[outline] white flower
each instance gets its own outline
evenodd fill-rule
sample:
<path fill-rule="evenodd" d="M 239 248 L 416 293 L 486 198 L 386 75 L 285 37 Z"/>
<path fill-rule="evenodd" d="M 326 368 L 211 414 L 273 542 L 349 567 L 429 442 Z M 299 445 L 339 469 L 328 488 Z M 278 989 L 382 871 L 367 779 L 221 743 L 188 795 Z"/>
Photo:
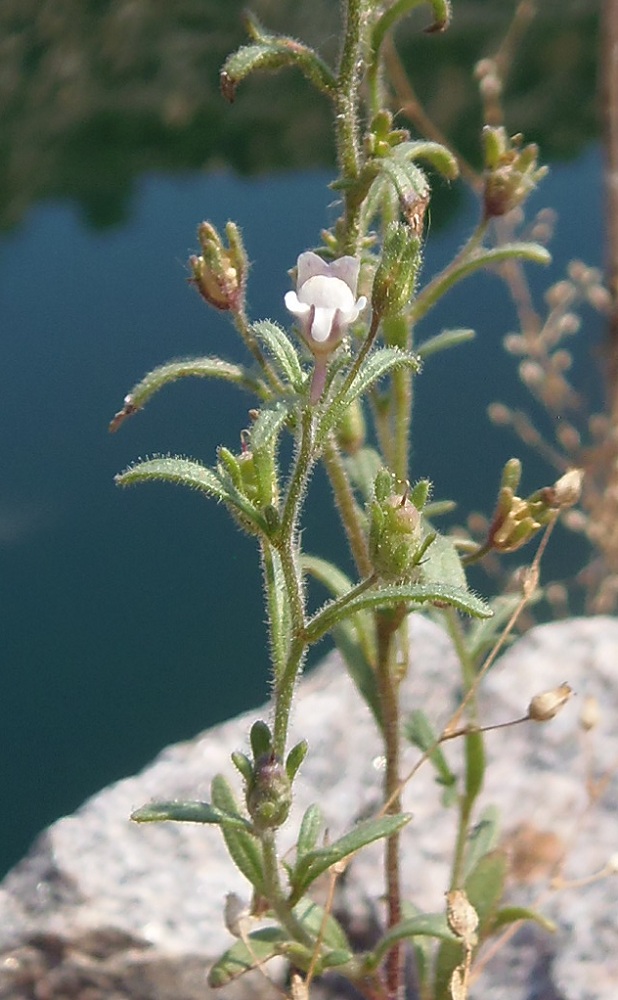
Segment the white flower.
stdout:
<path fill-rule="evenodd" d="M 286 294 L 284 299 L 286 307 L 298 320 L 302 333 L 314 355 L 331 353 L 349 325 L 356 320 L 368 301 L 363 295 L 356 300 L 356 294 L 360 261 L 352 256 L 344 256 L 329 264 L 313 252 L 304 252 L 297 259 L 297 289 Z"/>

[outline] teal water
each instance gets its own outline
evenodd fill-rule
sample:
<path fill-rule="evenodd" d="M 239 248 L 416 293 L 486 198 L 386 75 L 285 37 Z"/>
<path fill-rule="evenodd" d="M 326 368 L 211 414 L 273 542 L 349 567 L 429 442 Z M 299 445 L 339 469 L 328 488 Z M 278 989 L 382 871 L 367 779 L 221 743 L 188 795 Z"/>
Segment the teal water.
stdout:
<path fill-rule="evenodd" d="M 4 363 L 0 367 L 0 604 L 3 672 L 0 711 L 2 799 L 10 812 L 0 839 L 0 869 L 18 860 L 39 830 L 102 786 L 142 767 L 167 743 L 192 736 L 201 729 L 264 700 L 268 692 L 266 643 L 257 561 L 252 542 L 236 533 L 224 510 L 180 489 L 152 487 L 119 492 L 112 476 L 134 458 L 154 452 L 179 452 L 212 461 L 219 441 L 236 448 L 239 430 L 246 425 L 247 400 L 218 384 L 186 381 L 170 387 L 112 437 L 105 428 L 128 388 L 148 369 L 171 357 L 204 353 L 241 357 L 235 334 L 186 284 L 185 258 L 195 249 L 195 227 L 202 217 L 221 225 L 230 216 L 243 226 L 253 266 L 248 294 L 252 316 L 286 320 L 281 299 L 288 286 L 287 270 L 333 216 L 327 173 L 321 172 L 249 181 L 227 176 L 146 177 L 140 184 L 130 223 L 100 234 L 87 229 L 69 203 L 53 202 L 32 208 L 21 227 L 0 244 L 0 312 Z M 445 326 L 472 326 L 479 332 L 476 343 L 433 361 L 418 381 L 414 474 L 433 478 L 437 496 L 460 496 L 463 510 L 489 505 L 502 462 L 523 449 L 505 433 L 490 428 L 484 410 L 495 397 L 513 403 L 521 394 L 512 364 L 499 345 L 514 316 L 498 279 L 481 274 L 450 294 L 424 327 L 427 336 Z M 600 156 L 593 148 L 569 164 L 555 166 L 534 204 L 553 206 L 560 214 L 551 272 L 528 272 L 537 291 L 560 276 L 574 253 L 590 264 L 601 264 Z M 324 484 L 318 479 L 307 501 L 307 544 L 314 550 L 345 558 Z M 427 278 L 457 249 L 475 217 L 475 205 L 465 200 L 454 223 L 430 234 L 424 267 Z M 579 380 L 593 397 L 599 382 L 592 351 L 600 336 L 599 322 L 589 315 L 577 349 Z M 547 471 L 532 459 L 525 486 L 534 487 Z"/>

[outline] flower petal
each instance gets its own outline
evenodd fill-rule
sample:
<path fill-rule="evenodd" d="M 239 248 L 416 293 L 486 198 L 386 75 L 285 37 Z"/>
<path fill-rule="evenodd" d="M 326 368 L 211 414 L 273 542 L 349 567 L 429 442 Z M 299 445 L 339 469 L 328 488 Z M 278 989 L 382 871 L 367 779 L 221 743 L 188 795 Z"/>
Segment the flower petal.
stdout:
<path fill-rule="evenodd" d="M 330 336 L 337 309 L 316 306 L 314 312 L 314 317 L 310 327 L 310 335 L 315 342 L 319 343 L 324 343 Z"/>
<path fill-rule="evenodd" d="M 350 256 L 345 256 L 336 260 L 330 265 L 329 272 L 332 276 L 342 280 L 350 289 L 355 298 L 360 267 L 360 259 Z"/>
<path fill-rule="evenodd" d="M 284 297 L 284 302 L 287 309 L 294 315 L 298 317 L 305 317 L 310 311 L 310 305 L 300 301 L 295 291 L 288 291 Z"/>
<path fill-rule="evenodd" d="M 331 266 L 315 253 L 310 250 L 299 255 L 297 262 L 297 288 L 299 288 L 308 280 L 312 277 L 318 275 L 329 276 Z"/>

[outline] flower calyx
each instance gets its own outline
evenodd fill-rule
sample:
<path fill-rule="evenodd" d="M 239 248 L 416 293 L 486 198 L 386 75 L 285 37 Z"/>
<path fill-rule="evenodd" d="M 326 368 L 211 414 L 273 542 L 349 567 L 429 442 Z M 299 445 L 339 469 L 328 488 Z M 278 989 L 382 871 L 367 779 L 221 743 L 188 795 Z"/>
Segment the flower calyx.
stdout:
<path fill-rule="evenodd" d="M 292 783 L 307 751 L 307 745 L 304 741 L 291 749 L 285 764 L 275 751 L 271 731 L 265 722 L 257 720 L 252 727 L 250 736 L 253 761 L 243 753 L 235 752 L 232 756 L 232 760 L 245 781 L 245 798 L 248 812 L 257 831 L 276 829 L 286 821 L 292 804 Z"/>
<path fill-rule="evenodd" d="M 376 477 L 374 488 L 374 498 L 369 505 L 369 544 L 370 558 L 375 572 L 382 580 L 390 582 L 409 580 L 413 574 L 425 549 L 422 544 L 423 533 L 421 511 L 411 500 L 407 485 L 402 493 L 395 490 L 395 479 L 388 470 L 382 469 Z"/>
<path fill-rule="evenodd" d="M 583 475 L 582 471 L 577 469 L 570 470 L 561 477 L 552 486 L 542 487 L 524 500 L 516 494 L 521 476 L 521 464 L 518 459 L 510 459 L 504 467 L 497 505 L 488 535 L 487 547 L 503 553 L 514 552 L 527 543 L 534 535 L 563 509 L 567 509 L 577 503 L 580 495 Z"/>
<path fill-rule="evenodd" d="M 296 318 L 303 338 L 316 360 L 316 367 L 312 385 L 310 401 L 316 403 L 324 390 L 326 371 L 326 361 L 338 345 L 349 327 L 358 317 L 367 304 L 366 296 L 356 297 L 360 262 L 356 257 L 344 256 L 329 264 L 315 253 L 308 251 L 298 256 L 296 290 L 287 292 L 284 298 L 285 306 Z"/>
<path fill-rule="evenodd" d="M 381 259 L 374 278 L 372 294 L 372 308 L 381 317 L 399 316 L 409 303 L 413 295 L 421 260 L 421 241 L 408 225 L 399 222 L 389 224 L 386 232 Z"/>
<path fill-rule="evenodd" d="M 544 166 L 538 167 L 538 146 L 534 143 L 523 145 L 523 136 L 519 134 L 509 137 L 503 126 L 497 127 L 485 126 L 483 130 L 484 174 L 484 213 L 486 219 L 502 216 L 521 204 L 536 187 L 540 180 L 546 175 L 548 168 Z"/>
<path fill-rule="evenodd" d="M 216 228 L 208 222 L 203 222 L 197 230 L 202 254 L 190 256 L 189 263 L 192 274 L 189 280 L 196 288 L 205 301 L 220 311 L 230 311 L 237 314 L 243 310 L 248 266 L 248 261 L 239 229 L 234 222 L 228 221 L 225 228 L 228 244 L 226 248 Z"/>

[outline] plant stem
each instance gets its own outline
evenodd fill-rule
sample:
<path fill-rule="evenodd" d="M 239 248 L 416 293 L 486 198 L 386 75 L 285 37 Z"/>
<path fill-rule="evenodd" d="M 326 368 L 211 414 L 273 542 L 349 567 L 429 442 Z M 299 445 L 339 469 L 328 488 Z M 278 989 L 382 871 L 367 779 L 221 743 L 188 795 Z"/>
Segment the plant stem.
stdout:
<path fill-rule="evenodd" d="M 402 482 L 407 482 L 412 418 L 412 372 L 408 369 L 396 369 L 391 376 L 391 390 L 389 402 L 390 416 L 389 414 L 391 449 L 391 469 Z M 403 316 L 395 316 L 383 321 L 385 341 L 391 346 L 396 346 L 405 351 L 410 351 L 412 346 L 412 334 L 410 325 Z"/>
<path fill-rule="evenodd" d="M 297 522 L 314 460 L 314 441 L 315 431 L 312 407 L 307 407 L 301 417 L 300 440 L 285 500 L 277 545 L 290 613 L 289 636 L 272 638 L 275 648 L 280 648 L 284 641 L 289 650 L 284 669 L 275 673 L 275 689 L 274 751 L 282 758 L 285 752 L 290 711 L 297 676 L 300 671 L 306 650 L 306 625 L 303 580 L 298 555 Z M 271 620 L 271 628 L 281 627 L 283 622 Z"/>
<path fill-rule="evenodd" d="M 335 501 L 354 561 L 358 572 L 361 577 L 366 577 L 370 575 L 372 567 L 368 551 L 366 536 L 350 482 L 334 435 L 330 433 L 324 446 L 322 458 L 333 490 Z"/>
<path fill-rule="evenodd" d="M 368 19 L 367 0 L 347 0 L 343 40 L 337 81 L 336 112 L 336 139 L 341 178 L 344 182 L 345 234 L 342 249 L 343 254 L 356 255 L 359 249 L 362 200 L 354 189 L 360 173 L 361 159 L 359 140 L 359 90 L 365 63 L 366 32 Z"/>
<path fill-rule="evenodd" d="M 240 310 L 233 313 L 234 323 L 244 342 L 246 347 L 265 375 L 271 387 L 275 393 L 281 393 L 283 386 L 273 367 L 263 353 L 253 333 L 252 333 L 250 324 L 244 310 Z"/>
<path fill-rule="evenodd" d="M 468 839 L 474 803 L 481 788 L 484 775 L 484 764 L 483 737 L 480 731 L 469 732 L 464 738 L 466 749 L 466 768 L 465 787 L 459 799 L 459 813 L 458 826 L 453 858 L 450 889 L 461 888 L 464 880 L 464 870 L 465 850 Z M 477 715 L 477 702 L 474 694 L 475 676 L 474 664 L 465 645 L 461 624 L 452 608 L 445 610 L 445 618 L 449 634 L 453 642 L 461 667 L 463 688 L 466 696 L 470 695 L 470 722 L 475 723 Z"/>
<path fill-rule="evenodd" d="M 315 643 L 336 625 L 340 619 L 341 612 L 354 600 L 375 584 L 379 578 L 373 573 L 344 595 L 328 604 L 323 610 L 317 613 L 311 621 L 307 624 L 305 632 L 307 643 Z"/>
<path fill-rule="evenodd" d="M 380 612 L 376 614 L 378 649 L 377 680 L 382 712 L 386 766 L 384 789 L 387 813 L 397 813 L 401 811 L 400 788 L 400 720 L 399 685 L 394 657 L 395 646 L 394 637 L 405 609 L 398 614 Z M 398 832 L 387 839 L 385 850 L 385 873 L 388 915 L 387 926 L 392 927 L 401 920 L 400 847 L 400 836 Z M 403 981 L 403 952 L 399 941 L 390 951 L 386 960 L 386 983 L 388 1000 L 399 1000 Z"/>
<path fill-rule="evenodd" d="M 264 539 L 261 543 L 261 552 L 271 650 L 271 655 L 276 683 L 282 675 L 289 651 L 289 640 L 290 632 L 289 611 L 284 586 L 282 586 L 282 569 L 279 553 Z"/>
<path fill-rule="evenodd" d="M 274 831 L 268 830 L 261 834 L 261 840 L 263 852 L 264 874 L 268 900 L 281 924 L 289 933 L 293 939 L 307 948 L 313 950 L 315 942 L 295 915 L 288 903 L 281 884 Z"/>

